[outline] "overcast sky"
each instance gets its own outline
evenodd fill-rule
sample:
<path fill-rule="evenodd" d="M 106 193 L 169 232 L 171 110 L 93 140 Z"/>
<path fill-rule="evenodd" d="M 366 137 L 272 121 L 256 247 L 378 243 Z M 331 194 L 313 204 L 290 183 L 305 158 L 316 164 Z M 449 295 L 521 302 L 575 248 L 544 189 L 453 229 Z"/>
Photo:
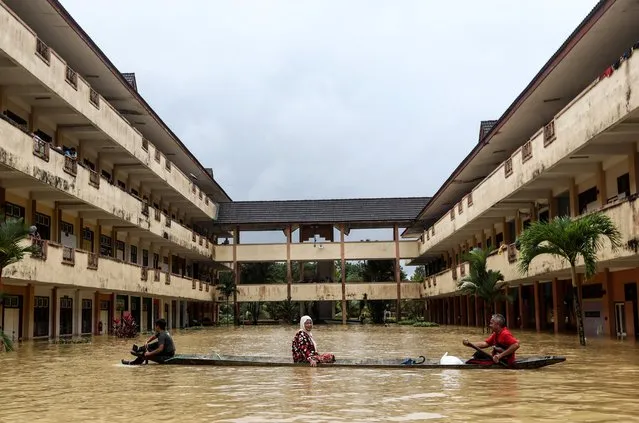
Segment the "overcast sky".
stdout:
<path fill-rule="evenodd" d="M 65 7 L 122 72 L 136 72 L 139 91 L 205 166 L 213 167 L 216 178 L 234 200 L 247 200 L 432 195 L 478 140 L 479 121 L 498 118 L 597 2 L 589 0 L 378 1 L 277 1 L 139 0 L 61 0 Z"/>

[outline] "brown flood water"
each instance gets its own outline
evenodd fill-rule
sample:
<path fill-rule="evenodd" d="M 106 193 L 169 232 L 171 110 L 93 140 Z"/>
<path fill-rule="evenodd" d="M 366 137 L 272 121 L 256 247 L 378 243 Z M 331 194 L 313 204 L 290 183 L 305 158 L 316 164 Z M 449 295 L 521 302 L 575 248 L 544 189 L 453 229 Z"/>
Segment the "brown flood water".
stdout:
<path fill-rule="evenodd" d="M 639 349 L 633 341 L 592 340 L 586 349 L 579 348 L 576 336 L 559 336 L 513 331 L 523 344 L 519 355 L 558 354 L 567 356 L 566 362 L 538 370 L 404 370 L 292 368 L 230 368 L 162 366 L 121 366 L 120 358 L 129 358 L 130 340 L 97 338 L 93 344 L 59 345 L 27 343 L 14 353 L 0 354 L 0 422 L 130 422 L 134 419 L 193 422 L 411 422 L 434 421 L 459 422 L 620 422 L 639 421 Z M 444 352 L 466 358 L 472 351 L 460 345 L 463 338 L 484 339 L 480 330 L 473 328 L 437 328 L 337 326 L 318 326 L 313 330 L 321 352 L 330 351 L 343 358 L 424 356 L 438 359 Z M 176 331 L 174 337 L 179 353 L 201 353 L 216 351 L 222 353 L 288 356 L 295 327 L 222 327 L 195 331 Z"/>

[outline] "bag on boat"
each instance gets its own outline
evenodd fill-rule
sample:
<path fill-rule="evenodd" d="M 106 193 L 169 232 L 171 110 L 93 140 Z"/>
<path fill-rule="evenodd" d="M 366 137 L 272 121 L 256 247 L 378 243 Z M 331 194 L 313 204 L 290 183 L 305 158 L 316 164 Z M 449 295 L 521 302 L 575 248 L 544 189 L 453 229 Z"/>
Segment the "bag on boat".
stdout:
<path fill-rule="evenodd" d="M 440 361 L 440 365 L 461 365 L 465 363 L 462 360 L 457 357 L 448 355 L 448 351 L 441 357 Z"/>

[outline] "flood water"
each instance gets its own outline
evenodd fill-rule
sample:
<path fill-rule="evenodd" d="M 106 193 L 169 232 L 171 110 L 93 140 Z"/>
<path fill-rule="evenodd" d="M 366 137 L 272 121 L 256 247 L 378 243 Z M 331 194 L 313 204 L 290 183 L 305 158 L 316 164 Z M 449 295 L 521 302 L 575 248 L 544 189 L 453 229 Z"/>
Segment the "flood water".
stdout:
<path fill-rule="evenodd" d="M 538 370 L 399 370 L 315 368 L 246 368 L 158 366 L 121 366 L 120 358 L 130 359 L 128 352 L 133 341 L 101 337 L 91 344 L 57 345 L 25 342 L 15 353 L 0 354 L 0 422 L 130 422 L 134 419 L 193 422 L 419 422 L 424 421 L 471 422 L 590 422 L 639 421 L 639 347 L 632 341 L 592 340 L 586 349 L 579 348 L 577 336 L 559 336 L 513 331 L 522 344 L 518 355 L 557 354 L 567 356 L 566 362 Z M 467 358 L 473 351 L 460 345 L 463 338 L 482 340 L 481 328 L 432 328 L 348 326 L 315 326 L 314 333 L 320 352 L 333 352 L 340 357 L 359 358 L 424 356 L 437 359 L 446 353 Z M 173 332 L 178 352 L 288 356 L 295 327 L 226 327 Z"/>

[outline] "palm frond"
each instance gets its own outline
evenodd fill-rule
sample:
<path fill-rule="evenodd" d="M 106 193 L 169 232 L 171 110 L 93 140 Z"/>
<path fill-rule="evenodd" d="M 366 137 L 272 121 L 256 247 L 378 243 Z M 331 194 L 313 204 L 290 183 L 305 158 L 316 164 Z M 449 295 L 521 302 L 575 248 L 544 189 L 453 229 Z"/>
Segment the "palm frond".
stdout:
<path fill-rule="evenodd" d="M 488 302 L 493 302 L 499 298 L 503 298 L 504 278 L 502 272 L 487 269 L 487 260 L 493 250 L 489 249 L 481 249 L 475 248 L 463 257 L 469 264 L 469 273 L 465 277 L 458 281 L 457 286 L 459 292 L 466 295 L 474 295 Z"/>
<path fill-rule="evenodd" d="M 4 347 L 4 351 L 8 352 L 13 351 L 13 343 L 11 339 L 0 329 L 0 352 Z"/>
<path fill-rule="evenodd" d="M 23 259 L 24 255 L 28 253 L 33 253 L 37 251 L 36 246 L 30 245 L 26 245 L 23 241 L 27 239 L 29 234 L 29 230 L 24 224 L 23 219 L 8 218 L 0 224 L 0 269 L 17 262 Z M 0 215 L 0 219 L 4 217 Z"/>
<path fill-rule="evenodd" d="M 580 255 L 584 259 L 586 277 L 590 277 L 596 273 L 597 254 L 605 247 L 605 240 L 608 240 L 613 250 L 620 248 L 622 244 L 622 236 L 610 218 L 602 213 L 593 213 L 574 220 L 569 217 L 559 217 L 547 222 L 540 221 L 532 223 L 520 236 L 519 240 L 520 248 L 520 259 L 517 267 L 521 273 L 527 273 L 532 262 L 537 256 L 547 254 L 566 259 L 571 266 L 575 266 Z"/>

